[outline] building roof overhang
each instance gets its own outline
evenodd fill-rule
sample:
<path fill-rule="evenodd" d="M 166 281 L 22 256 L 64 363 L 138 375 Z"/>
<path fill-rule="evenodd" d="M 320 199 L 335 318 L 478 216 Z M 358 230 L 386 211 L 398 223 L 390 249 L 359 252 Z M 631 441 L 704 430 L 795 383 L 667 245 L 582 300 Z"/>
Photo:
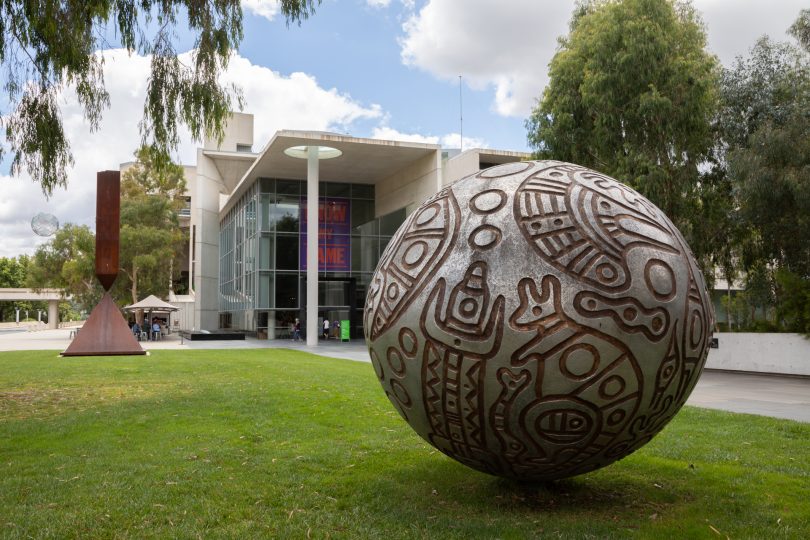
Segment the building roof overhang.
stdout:
<path fill-rule="evenodd" d="M 245 191 L 260 177 L 264 177 L 305 180 L 307 176 L 307 160 L 287 156 L 283 151 L 290 147 L 315 145 L 332 147 L 341 151 L 342 155 L 336 158 L 323 160 L 319 162 L 319 176 L 322 181 L 375 184 L 389 177 L 418 160 L 440 151 L 440 145 L 362 138 L 324 132 L 283 130 L 274 135 L 236 185 L 221 210 L 220 215 L 228 212 Z"/>
<path fill-rule="evenodd" d="M 493 164 L 502 164 L 531 159 L 533 154 L 522 152 L 481 148 L 477 148 L 473 150 L 478 153 L 480 161 Z"/>

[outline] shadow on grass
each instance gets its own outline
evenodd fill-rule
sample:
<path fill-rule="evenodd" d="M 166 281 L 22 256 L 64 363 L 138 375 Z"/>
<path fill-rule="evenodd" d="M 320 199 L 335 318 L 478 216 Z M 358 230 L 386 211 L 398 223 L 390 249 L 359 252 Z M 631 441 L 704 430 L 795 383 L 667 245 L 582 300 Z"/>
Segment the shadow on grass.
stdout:
<path fill-rule="evenodd" d="M 505 506 L 521 512 L 552 512 L 569 513 L 583 510 L 610 513 L 618 509 L 649 506 L 650 502 L 669 505 L 689 502 L 693 498 L 692 493 L 673 490 L 671 486 L 666 490 L 656 487 L 656 481 L 641 467 L 613 465 L 602 471 L 566 479 L 543 482 L 524 482 L 491 476 L 469 469 L 446 458 L 434 455 L 414 463 L 406 468 L 402 467 L 390 472 L 401 486 L 428 485 L 432 487 L 431 496 L 452 498 L 456 503 L 469 507 L 477 512 L 503 510 Z"/>

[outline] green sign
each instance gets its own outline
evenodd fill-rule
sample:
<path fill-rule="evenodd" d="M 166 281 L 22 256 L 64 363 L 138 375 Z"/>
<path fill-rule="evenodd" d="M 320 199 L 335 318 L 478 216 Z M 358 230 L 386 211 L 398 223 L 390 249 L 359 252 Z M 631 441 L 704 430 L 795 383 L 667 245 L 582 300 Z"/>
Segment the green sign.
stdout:
<path fill-rule="evenodd" d="M 340 320 L 341 341 L 350 341 L 350 320 Z"/>

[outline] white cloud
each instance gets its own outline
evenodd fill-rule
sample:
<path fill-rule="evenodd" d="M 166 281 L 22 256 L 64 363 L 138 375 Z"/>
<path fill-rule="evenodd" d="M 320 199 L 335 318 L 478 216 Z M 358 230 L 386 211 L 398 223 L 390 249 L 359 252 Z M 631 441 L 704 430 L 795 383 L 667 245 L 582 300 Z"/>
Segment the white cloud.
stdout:
<path fill-rule="evenodd" d="M 18 177 L 0 177 L 0 229 L 3 233 L 0 256 L 13 256 L 23 253 L 32 253 L 45 239 L 35 236 L 30 227 L 30 220 L 38 211 L 53 213 L 62 223 L 69 222 L 95 227 L 95 178 L 98 170 L 118 169 L 120 163 L 132 160 L 140 139 L 138 124 L 142 115 L 144 97 L 149 71 L 149 58 L 134 55 L 129 57 L 123 50 L 105 51 L 104 74 L 112 105 L 105 113 L 98 132 L 90 133 L 73 91 L 68 90 L 60 97 L 65 131 L 72 147 L 75 164 L 68 172 L 68 189 L 55 189 L 51 200 L 46 200 L 38 184 L 34 184 L 26 173 Z M 347 130 L 355 120 L 382 118 L 379 106 L 363 107 L 346 94 L 320 87 L 314 77 L 300 72 L 285 76 L 264 67 L 251 64 L 247 59 L 234 55 L 222 80 L 241 85 L 247 102 L 246 111 L 255 114 L 255 139 L 258 145 L 264 144 L 276 130 L 284 128 L 311 130 Z M 193 163 L 196 158 L 196 145 L 185 131 L 176 158 L 183 163 Z"/>
<path fill-rule="evenodd" d="M 547 66 L 556 48 L 556 38 L 564 31 L 571 12 L 572 3 L 555 0 L 516 0 L 495 5 L 489 0 L 431 0 L 403 24 L 404 35 L 400 41 L 402 58 L 405 64 L 421 68 L 442 79 L 455 80 L 461 74 L 466 83 L 475 89 L 495 87 L 494 109 L 501 115 L 522 117 L 527 116 L 535 99 L 547 82 Z"/>
<path fill-rule="evenodd" d="M 439 144 L 443 147 L 448 148 L 458 148 L 461 140 L 459 133 L 451 133 L 440 136 L 424 135 L 416 133 L 404 133 L 387 126 L 380 126 L 373 129 L 371 138 L 377 139 L 414 142 L 429 144 Z M 479 138 L 463 137 L 463 149 L 480 148 L 486 148 L 488 143 L 483 139 Z"/>
<path fill-rule="evenodd" d="M 279 0 L 242 0 L 241 3 L 243 10 L 265 18 L 272 21 L 279 12 L 280 10 L 280 5 Z"/>
<path fill-rule="evenodd" d="M 548 64 L 556 51 L 557 37 L 568 33 L 568 23 L 574 4 L 573 0 L 513 0 L 497 4 L 489 0 L 428 0 L 419 11 L 411 15 L 402 26 L 404 34 L 400 40 L 401 56 L 404 63 L 424 70 L 441 79 L 455 82 L 460 74 L 473 89 L 494 88 L 493 108 L 499 115 L 526 117 L 548 81 Z M 717 54 L 725 65 L 730 65 L 736 55 L 745 55 L 757 38 L 766 33 L 778 40 L 785 40 L 785 32 L 807 0 L 781 0 L 777 2 L 765 2 L 761 0 L 695 0 L 694 5 L 702 14 L 707 27 L 709 49 Z"/>
<path fill-rule="evenodd" d="M 283 129 L 347 131 L 354 121 L 382 118 L 382 112 L 378 104 L 364 107 L 353 100 L 349 95 L 340 93 L 336 88 L 326 89 L 319 86 L 316 79 L 308 74 L 297 72 L 284 76 L 268 68 L 252 64 L 249 60 L 238 56 L 231 59 L 224 80 L 242 86 L 246 102 L 246 111 L 254 115 L 254 140 L 261 146 L 278 130 Z"/>
<path fill-rule="evenodd" d="M 807 0 L 779 0 L 779 2 L 765 2 L 761 0 L 694 0 L 694 7 L 701 12 L 707 28 L 709 49 L 716 54 L 724 65 L 730 66 L 738 55 L 745 56 L 759 37 L 766 34 L 776 41 L 788 41 L 786 31 L 795 20 L 801 9 L 807 8 Z"/>
<path fill-rule="evenodd" d="M 392 0 L 366 0 L 366 4 L 371 7 L 379 9 L 382 8 L 386 8 L 390 6 Z M 415 0 L 400 0 L 400 2 L 406 10 L 412 10 L 415 4 Z"/>

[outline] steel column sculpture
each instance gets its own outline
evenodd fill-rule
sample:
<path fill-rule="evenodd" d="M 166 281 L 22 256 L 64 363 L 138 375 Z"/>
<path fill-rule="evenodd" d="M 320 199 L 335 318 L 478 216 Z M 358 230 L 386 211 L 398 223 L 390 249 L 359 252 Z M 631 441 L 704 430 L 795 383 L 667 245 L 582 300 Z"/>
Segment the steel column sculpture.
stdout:
<path fill-rule="evenodd" d="M 681 234 L 660 210 L 633 190 L 597 172 L 569 163 L 543 161 L 511 163 L 487 169 L 445 188 L 412 213 L 389 244 L 372 279 L 364 314 L 364 329 L 373 367 L 390 401 L 415 431 L 442 452 L 473 468 L 496 475 L 528 480 L 547 480 L 571 476 L 602 467 L 633 452 L 660 431 L 686 401 L 704 366 L 713 325 L 713 311 L 700 271 Z"/>
<path fill-rule="evenodd" d="M 146 353 L 137 341 L 110 295 L 109 291 L 118 275 L 119 267 L 120 199 L 120 171 L 105 171 L 97 173 L 96 238 L 95 272 L 105 291 L 102 298 L 70 345 L 61 355 L 66 356 L 131 355 L 142 355 Z"/>

